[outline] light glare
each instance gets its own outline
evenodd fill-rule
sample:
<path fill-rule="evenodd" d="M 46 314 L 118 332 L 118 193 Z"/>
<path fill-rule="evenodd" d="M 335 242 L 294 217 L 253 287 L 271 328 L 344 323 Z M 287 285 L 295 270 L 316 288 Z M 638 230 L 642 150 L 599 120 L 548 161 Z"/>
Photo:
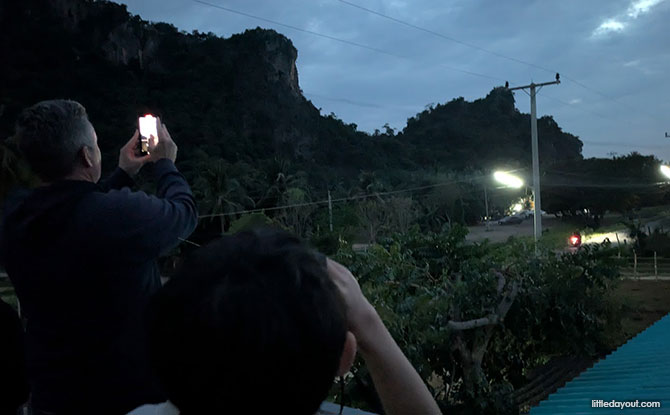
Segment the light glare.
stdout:
<path fill-rule="evenodd" d="M 515 188 L 520 188 L 524 186 L 523 180 L 518 177 L 502 171 L 496 171 L 494 175 L 495 180 L 508 187 Z"/>
<path fill-rule="evenodd" d="M 661 173 L 665 176 L 670 179 L 670 166 L 665 165 L 661 165 L 660 168 Z"/>
<path fill-rule="evenodd" d="M 158 140 L 157 127 L 157 119 L 153 116 L 149 114 L 139 118 L 139 122 L 140 134 L 144 137 L 149 138 L 153 136 L 154 137 L 154 141 L 156 144 Z"/>

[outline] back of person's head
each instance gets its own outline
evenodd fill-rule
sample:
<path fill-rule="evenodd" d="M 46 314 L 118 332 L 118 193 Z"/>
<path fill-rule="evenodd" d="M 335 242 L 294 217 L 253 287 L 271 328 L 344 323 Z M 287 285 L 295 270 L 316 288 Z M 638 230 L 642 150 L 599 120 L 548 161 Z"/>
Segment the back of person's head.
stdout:
<path fill-rule="evenodd" d="M 96 146 L 93 129 L 89 122 L 85 108 L 79 103 L 69 100 L 49 100 L 40 102 L 22 111 L 16 123 L 16 132 L 15 139 L 22 154 L 34 172 L 42 179 L 46 181 L 51 181 L 63 178 L 73 171 L 78 153 L 85 146 L 91 147 Z"/>
<path fill-rule="evenodd" d="M 244 232 L 218 240 L 194 252 L 182 265 L 180 270 L 153 299 L 149 321 L 152 358 L 159 377 L 169 398 L 184 415 L 210 414 L 269 413 L 283 412 L 306 415 L 315 413 L 326 396 L 338 371 L 347 333 L 345 304 L 328 275 L 325 260 L 302 244 L 298 239 L 284 232 L 271 230 L 257 230 Z"/>

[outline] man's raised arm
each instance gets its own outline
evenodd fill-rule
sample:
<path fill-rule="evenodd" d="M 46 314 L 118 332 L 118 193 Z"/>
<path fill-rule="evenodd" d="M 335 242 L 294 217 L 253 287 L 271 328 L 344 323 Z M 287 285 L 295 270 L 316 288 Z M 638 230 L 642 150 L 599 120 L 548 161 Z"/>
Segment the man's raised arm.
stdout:
<path fill-rule="evenodd" d="M 107 218 L 106 222 L 101 222 L 91 216 L 87 230 L 95 232 L 104 232 L 106 239 L 115 250 L 123 252 L 125 258 L 131 258 L 140 262 L 156 258 L 174 248 L 194 231 L 197 225 L 197 209 L 195 200 L 187 181 L 174 165 L 177 153 L 177 147 L 164 125 L 159 123 L 158 130 L 158 143 L 150 143 L 150 156 L 143 157 L 141 164 L 137 163 L 134 168 L 138 170 L 144 162 L 154 162 L 153 174 L 157 183 L 157 192 L 155 196 L 142 192 L 132 192 L 127 188 L 111 191 L 104 196 L 104 200 L 96 205 L 97 216 Z M 122 164 L 120 159 L 120 170 L 127 171 Z M 135 137 L 125 146 L 130 148 Z"/>
<path fill-rule="evenodd" d="M 386 328 L 376 311 L 363 295 L 357 281 L 347 268 L 336 262 L 328 259 L 328 273 L 340 291 L 346 304 L 349 329 L 356 338 L 359 350 L 368 368 L 385 411 L 389 415 L 398 415 L 415 414 L 428 415 L 441 414 L 440 410 L 422 379 L 404 355 Z"/>

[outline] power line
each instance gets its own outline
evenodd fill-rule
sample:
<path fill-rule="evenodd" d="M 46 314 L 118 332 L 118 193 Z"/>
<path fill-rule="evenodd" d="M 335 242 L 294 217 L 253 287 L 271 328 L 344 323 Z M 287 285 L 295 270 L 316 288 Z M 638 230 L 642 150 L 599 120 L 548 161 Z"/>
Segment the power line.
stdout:
<path fill-rule="evenodd" d="M 598 142 L 587 140 L 582 140 L 580 139 L 583 143 L 596 146 L 607 146 L 611 145 L 623 147 L 627 147 L 635 149 L 637 148 L 642 149 L 642 148 L 653 149 L 662 149 L 667 148 L 667 146 L 659 145 L 635 145 L 627 143 L 619 142 Z M 600 114 L 600 113 L 583 108 L 577 107 L 569 103 L 557 98 L 548 95 L 544 93 L 538 92 L 538 94 L 555 101 L 574 110 L 594 115 L 605 120 L 615 122 L 620 121 Z"/>
<path fill-rule="evenodd" d="M 197 3 L 215 8 L 232 13 L 274 24 L 294 30 L 316 36 L 324 38 L 364 49 L 373 51 L 378 53 L 413 62 L 409 57 L 404 56 L 388 51 L 359 43 L 324 34 L 292 25 L 279 22 L 278 21 L 254 15 L 200 0 L 191 0 Z M 451 70 L 462 73 L 483 78 L 504 82 L 504 79 L 463 69 L 440 63 L 439 65 Z"/>
<path fill-rule="evenodd" d="M 660 186 L 669 184 L 665 182 L 649 183 L 642 183 L 620 184 L 598 184 L 576 183 L 554 183 L 550 181 L 547 183 L 543 184 L 543 187 L 566 187 L 589 188 L 604 188 L 619 189 L 642 188 L 648 188 Z"/>
<path fill-rule="evenodd" d="M 414 106 L 391 105 L 385 104 L 379 104 L 360 101 L 343 98 L 331 97 L 318 94 L 310 92 L 303 92 L 304 95 L 314 97 L 331 101 L 340 102 L 352 105 L 369 108 L 386 109 L 396 108 L 409 109 L 410 107 L 414 108 Z"/>
<path fill-rule="evenodd" d="M 394 22 L 432 35 L 476 50 L 484 52 L 497 57 L 539 69 L 551 73 L 555 73 L 559 72 L 540 65 L 513 57 L 452 37 L 408 22 L 359 5 L 345 0 L 337 0 L 339 2 L 378 16 Z M 638 111 L 638 109 L 631 106 L 593 88 L 567 75 L 563 74 L 563 78 L 586 90 L 631 109 Z M 639 111 L 651 118 L 657 119 L 654 115 Z"/>
<path fill-rule="evenodd" d="M 430 34 L 452 42 L 460 44 L 467 47 L 491 54 L 498 57 L 537 68 L 549 72 L 555 73 L 556 72 L 547 68 L 509 56 L 504 55 L 494 51 L 484 48 L 432 30 L 419 26 L 410 23 L 364 7 L 345 0 L 337 0 L 340 2 L 347 5 L 395 22 Z"/>
<path fill-rule="evenodd" d="M 403 59 L 403 57 L 394 53 L 351 41 L 320 33 L 314 31 L 283 23 L 273 20 L 232 9 L 218 5 L 199 0 L 192 0 L 195 2 L 232 13 L 259 20 L 269 23 L 274 24 L 294 30 L 332 40 L 346 44 L 388 55 Z"/>
<path fill-rule="evenodd" d="M 595 146 L 610 146 L 627 147 L 633 149 L 664 149 L 668 146 L 660 145 L 641 145 L 622 142 L 604 141 L 596 141 L 586 140 L 579 138 L 582 143 Z M 547 95 L 544 93 L 538 92 L 538 94 L 550 99 L 556 101 L 577 111 L 580 111 L 586 113 L 590 113 L 603 119 L 610 121 L 617 121 L 598 113 L 583 108 L 579 108 L 560 99 Z M 307 94 L 326 99 L 334 100 L 351 105 L 364 106 L 363 103 L 359 103 L 346 99 L 338 99 L 320 96 L 315 94 Z"/>
<path fill-rule="evenodd" d="M 434 184 L 384 192 L 377 192 L 372 194 L 362 195 L 332 199 L 330 203 L 337 203 L 374 198 L 428 189 L 450 185 L 459 183 L 463 183 L 488 177 L 488 174 L 482 175 Z M 264 208 L 252 209 L 226 213 L 202 215 L 198 216 L 199 219 L 227 216 L 231 216 L 250 213 L 259 213 L 284 209 L 323 205 L 326 205 L 330 202 L 326 199 L 320 201 L 300 203 Z M 516 172 L 526 170 L 526 168 L 518 168 L 507 172 Z"/>

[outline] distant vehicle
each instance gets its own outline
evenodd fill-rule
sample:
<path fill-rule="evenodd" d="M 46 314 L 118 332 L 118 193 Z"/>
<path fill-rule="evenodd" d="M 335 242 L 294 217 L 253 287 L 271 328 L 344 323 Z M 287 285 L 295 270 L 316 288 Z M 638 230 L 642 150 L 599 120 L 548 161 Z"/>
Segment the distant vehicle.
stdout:
<path fill-rule="evenodd" d="M 568 243 L 569 241 L 569 245 L 573 247 L 577 247 L 581 246 L 582 242 L 582 238 L 579 232 L 574 232 L 569 238 Z"/>
<path fill-rule="evenodd" d="M 532 210 L 523 210 L 514 216 L 519 216 L 523 218 L 524 219 L 526 219 L 534 216 L 534 211 Z"/>
<path fill-rule="evenodd" d="M 521 216 L 525 219 L 534 217 L 534 210 L 524 210 L 515 215 Z M 546 215 L 546 212 L 542 210 L 541 213 L 542 216 Z"/>
<path fill-rule="evenodd" d="M 524 218 L 518 215 L 513 215 L 515 216 L 508 216 L 503 218 L 498 221 L 498 224 L 503 225 L 521 224 L 523 222 Z"/>

